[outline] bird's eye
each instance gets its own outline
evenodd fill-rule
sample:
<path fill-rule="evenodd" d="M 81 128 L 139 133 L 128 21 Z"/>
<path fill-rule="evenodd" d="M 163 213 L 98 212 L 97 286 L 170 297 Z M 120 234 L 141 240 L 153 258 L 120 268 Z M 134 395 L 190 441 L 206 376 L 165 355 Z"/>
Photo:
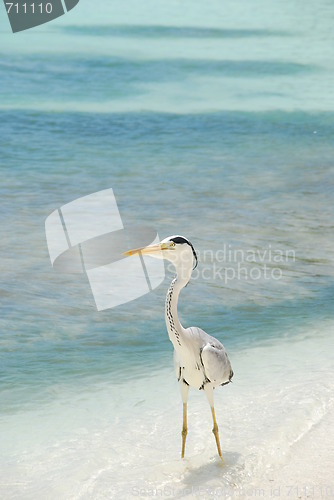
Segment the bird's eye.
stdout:
<path fill-rule="evenodd" d="M 175 247 L 175 242 L 171 241 L 173 242 L 170 242 L 170 247 L 173 247 L 171 248 Z"/>

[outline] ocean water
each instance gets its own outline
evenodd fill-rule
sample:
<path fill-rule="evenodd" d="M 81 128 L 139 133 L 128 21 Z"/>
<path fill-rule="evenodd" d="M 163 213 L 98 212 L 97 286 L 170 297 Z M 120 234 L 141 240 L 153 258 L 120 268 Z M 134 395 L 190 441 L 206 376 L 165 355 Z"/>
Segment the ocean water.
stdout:
<path fill-rule="evenodd" d="M 100 1 L 98 7 L 82 0 L 74 10 L 48 25 L 14 35 L 4 14 L 0 20 L 1 280 L 0 363 L 0 497 L 6 499 L 88 499 L 148 497 L 213 498 L 257 495 L 301 497 L 332 495 L 334 491 L 329 440 L 333 410 L 334 176 L 334 79 L 332 2 L 265 1 L 145 2 Z M 233 383 L 215 392 L 216 412 L 221 434 L 224 466 L 218 459 L 211 429 L 210 410 L 202 392 L 191 392 L 189 400 L 189 430 L 185 461 L 180 461 L 181 402 L 172 364 L 172 349 L 164 323 L 164 297 L 173 272 L 167 268 L 165 283 L 149 294 L 114 309 L 97 312 L 85 276 L 55 273 L 50 264 L 44 229 L 45 218 L 64 203 L 108 187 L 113 188 L 124 224 L 150 224 L 163 237 L 177 233 L 189 237 L 199 255 L 199 266 L 180 298 L 179 313 L 184 326 L 197 325 L 224 342 L 235 372 Z"/>

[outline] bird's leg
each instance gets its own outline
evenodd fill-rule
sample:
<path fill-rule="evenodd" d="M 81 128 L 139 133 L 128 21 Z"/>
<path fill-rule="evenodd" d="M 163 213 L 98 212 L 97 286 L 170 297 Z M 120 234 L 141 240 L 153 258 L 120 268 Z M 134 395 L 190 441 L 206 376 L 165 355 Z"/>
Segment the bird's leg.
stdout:
<path fill-rule="evenodd" d="M 187 403 L 183 403 L 183 419 L 182 436 L 182 447 L 181 458 L 184 458 L 185 450 L 186 439 L 187 433 Z"/>
<path fill-rule="evenodd" d="M 181 393 L 183 404 L 183 416 L 182 437 L 182 445 L 181 458 L 184 458 L 187 433 L 187 401 L 189 389 L 189 386 L 182 380 L 180 381 L 181 385 Z"/>
<path fill-rule="evenodd" d="M 209 403 L 210 404 L 213 421 L 213 427 L 212 431 L 214 435 L 216 441 L 217 449 L 219 457 L 223 460 L 221 450 L 219 435 L 217 422 L 216 419 L 214 407 L 213 388 L 210 384 L 206 384 L 204 387 L 205 392 Z"/>
<path fill-rule="evenodd" d="M 218 453 L 221 459 L 223 460 L 221 450 L 219 435 L 218 426 L 216 420 L 214 406 L 212 406 L 211 409 L 213 421 L 213 427 L 212 431 L 215 437 Z"/>

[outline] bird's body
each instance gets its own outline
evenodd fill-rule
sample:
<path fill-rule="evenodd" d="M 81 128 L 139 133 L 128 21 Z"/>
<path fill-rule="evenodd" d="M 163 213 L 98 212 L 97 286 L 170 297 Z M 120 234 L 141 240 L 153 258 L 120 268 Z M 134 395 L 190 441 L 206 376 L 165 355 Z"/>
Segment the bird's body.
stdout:
<path fill-rule="evenodd" d="M 180 385 L 183 407 L 182 451 L 180 456 L 184 457 L 187 432 L 187 403 L 189 386 L 204 391 L 210 404 L 214 425 L 212 430 L 216 440 L 218 454 L 222 459 L 218 429 L 214 408 L 213 391 L 216 387 L 230 383 L 233 373 L 229 359 L 224 347 L 217 339 L 209 335 L 200 328 L 196 327 L 183 328 L 178 318 L 177 307 L 180 291 L 188 284 L 193 270 L 194 258 L 197 266 L 197 255 L 191 243 L 186 238 L 177 235 L 166 238 L 157 245 L 152 245 L 147 247 L 126 252 L 127 256 L 137 253 L 144 253 L 159 258 L 165 258 L 173 263 L 177 273 L 176 277 L 172 281 L 166 296 L 165 315 L 166 324 L 169 337 L 174 347 L 174 361 L 176 373 Z"/>
<path fill-rule="evenodd" d="M 196 389 L 203 390 L 208 383 L 213 388 L 229 383 L 233 374 L 227 354 L 223 345 L 216 339 L 197 327 L 190 327 L 185 330 L 185 337 L 189 339 L 189 345 L 191 342 L 191 347 L 184 349 L 174 349 L 174 363 L 176 372 L 178 379 L 183 381 L 188 385 Z"/>
<path fill-rule="evenodd" d="M 233 375 L 231 365 L 224 347 L 217 339 L 209 335 L 199 327 L 195 327 L 183 328 L 176 316 L 179 291 L 184 286 L 177 276 L 172 282 L 166 297 L 166 306 L 165 315 L 167 330 L 171 341 L 174 347 L 174 364 L 178 380 L 196 389 L 204 389 L 208 384 L 213 388 L 223 385 L 229 382 Z"/>

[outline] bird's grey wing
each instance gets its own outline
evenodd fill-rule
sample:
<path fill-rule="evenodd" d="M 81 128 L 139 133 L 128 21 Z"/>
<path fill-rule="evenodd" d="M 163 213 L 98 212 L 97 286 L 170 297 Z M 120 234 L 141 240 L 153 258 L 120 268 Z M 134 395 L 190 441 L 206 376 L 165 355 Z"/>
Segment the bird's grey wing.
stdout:
<path fill-rule="evenodd" d="M 219 341 L 214 343 L 207 343 L 201 350 L 201 360 L 204 368 L 205 374 L 209 381 L 219 385 L 229 382 L 233 375 L 231 365 L 224 347 Z"/>

